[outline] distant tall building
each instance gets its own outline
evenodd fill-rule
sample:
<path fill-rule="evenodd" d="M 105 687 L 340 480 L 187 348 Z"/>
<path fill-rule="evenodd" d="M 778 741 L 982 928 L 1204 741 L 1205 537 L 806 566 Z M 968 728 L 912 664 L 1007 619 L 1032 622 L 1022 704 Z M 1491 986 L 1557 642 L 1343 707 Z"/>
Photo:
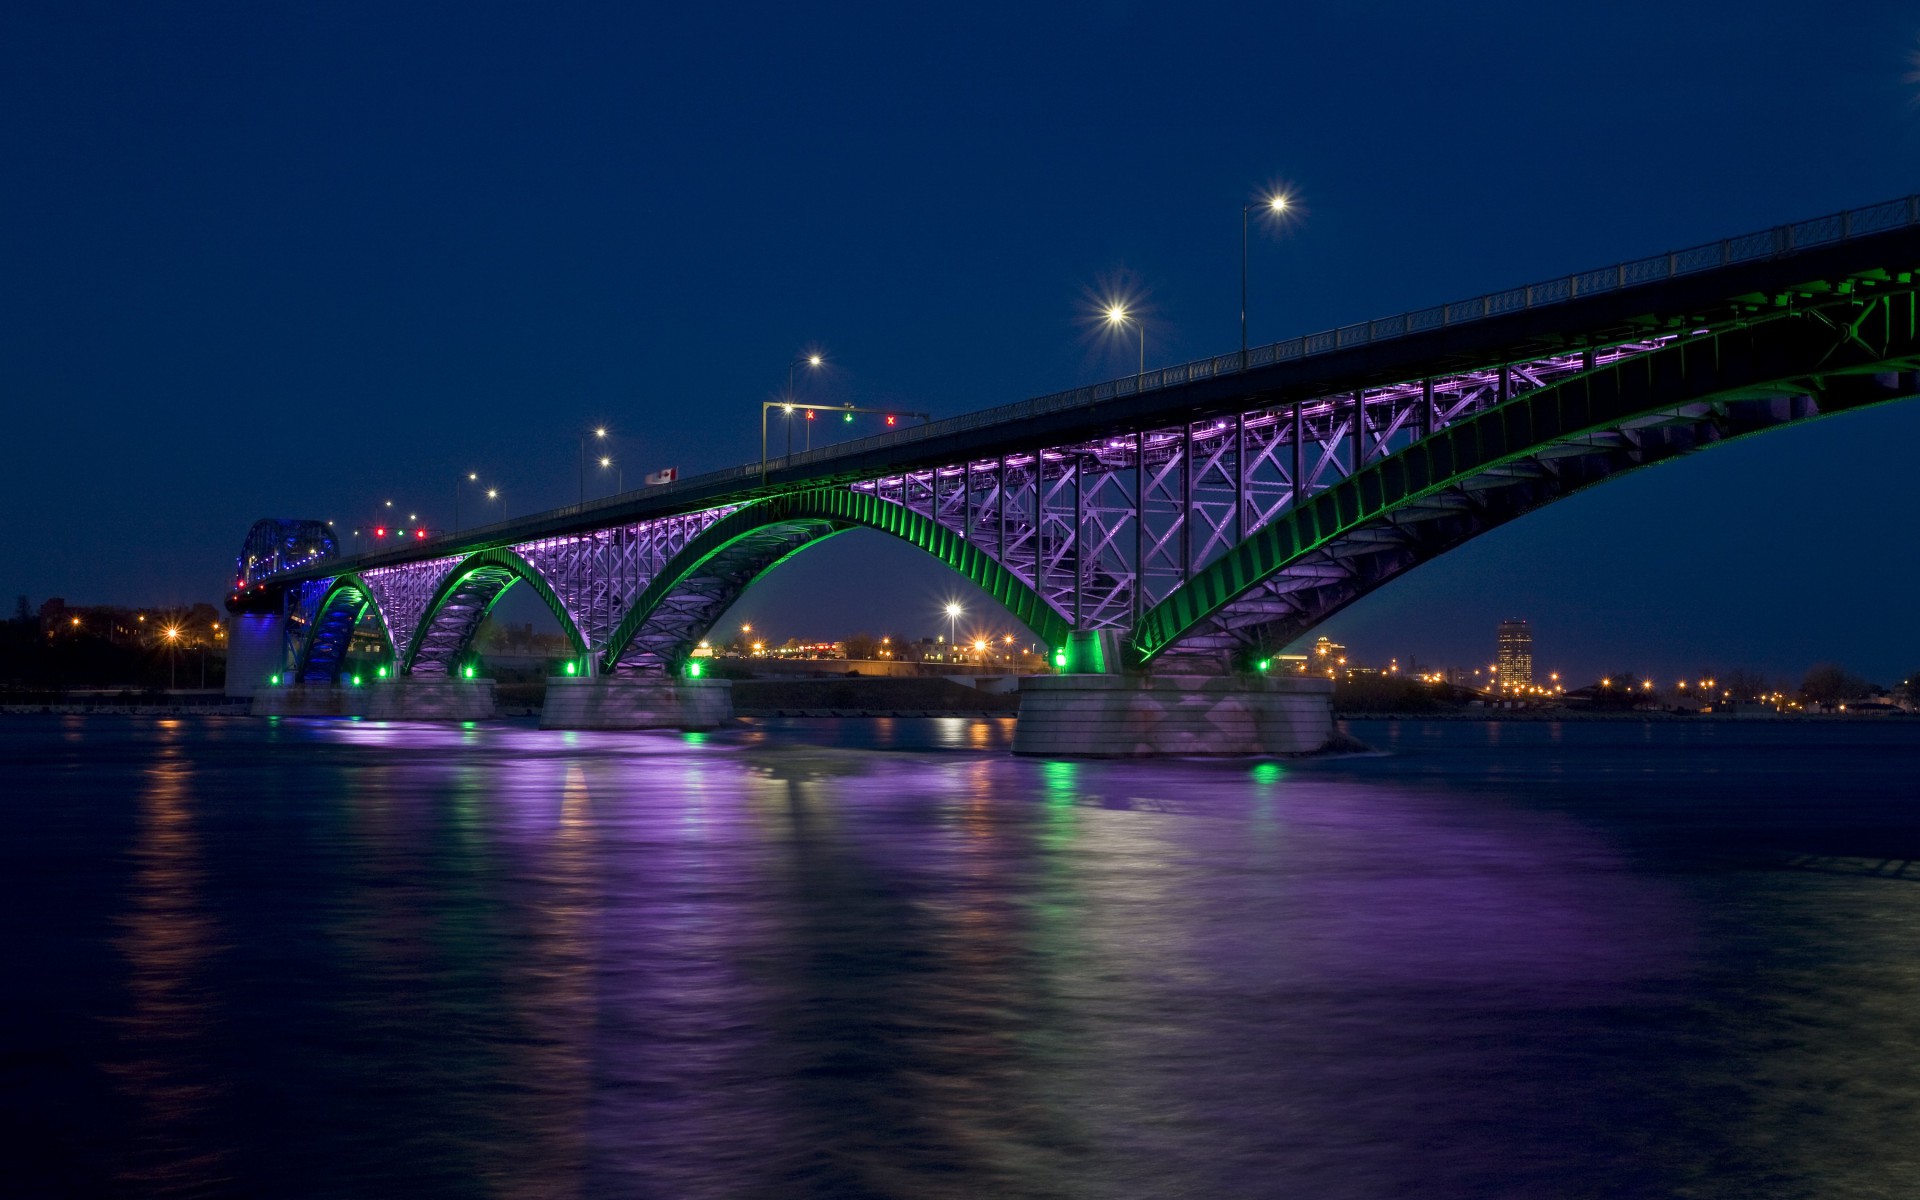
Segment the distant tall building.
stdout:
<path fill-rule="evenodd" d="M 1532 636 L 1530 626 L 1525 619 L 1510 619 L 1500 623 L 1497 634 L 1496 683 L 1501 688 L 1530 686 L 1533 680 Z"/>

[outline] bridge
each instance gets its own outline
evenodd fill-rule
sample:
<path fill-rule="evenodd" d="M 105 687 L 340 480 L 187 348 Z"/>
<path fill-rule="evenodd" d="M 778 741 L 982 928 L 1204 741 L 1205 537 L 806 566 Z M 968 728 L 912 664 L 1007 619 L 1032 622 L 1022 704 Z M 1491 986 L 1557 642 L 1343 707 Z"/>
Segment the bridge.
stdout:
<path fill-rule="evenodd" d="M 1276 676 L 1274 653 L 1355 600 L 1482 533 L 1587 487 L 1730 440 L 1914 395 L 1920 388 L 1919 195 L 798 453 L 368 554 L 343 555 L 322 522 L 261 522 L 248 537 L 227 602 L 238 619 L 229 685 L 269 711 L 338 711 L 355 674 L 395 712 L 457 715 L 472 706 L 473 639 L 485 615 L 509 588 L 524 583 L 545 601 L 573 650 L 549 694 L 545 724 L 593 727 L 710 723 L 726 715 L 725 684 L 701 677 L 692 650 L 751 582 L 794 554 L 848 529 L 872 528 L 906 540 L 982 587 L 1053 650 L 1057 675 L 1026 680 L 1015 749 L 1039 754 L 1316 749 L 1330 729 L 1325 682 Z M 371 673 L 348 671 L 355 629 L 381 646 Z"/>

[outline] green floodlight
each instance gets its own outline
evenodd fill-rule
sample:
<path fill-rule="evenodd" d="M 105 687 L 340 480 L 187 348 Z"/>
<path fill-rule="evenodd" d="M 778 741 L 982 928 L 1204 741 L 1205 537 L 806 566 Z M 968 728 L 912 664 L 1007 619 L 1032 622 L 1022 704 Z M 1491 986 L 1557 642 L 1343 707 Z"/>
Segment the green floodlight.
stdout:
<path fill-rule="evenodd" d="M 388 668 L 383 665 L 377 668 L 376 672 L 376 676 L 383 679 L 388 676 Z"/>
<path fill-rule="evenodd" d="M 470 680 L 474 678 L 475 672 L 473 666 L 468 665 L 463 668 L 463 677 Z"/>
<path fill-rule="evenodd" d="M 564 665 L 564 671 L 565 675 L 570 677 L 576 675 L 576 664 L 572 661 L 567 661 Z"/>
<path fill-rule="evenodd" d="M 1056 652 L 1053 659 L 1056 669 L 1064 669 L 1067 665 L 1067 656 L 1066 651 L 1062 650 Z"/>
<path fill-rule="evenodd" d="M 1256 664 L 1256 670 L 1263 673 L 1267 672 L 1271 669 L 1272 659 L 1261 659 Z"/>
<path fill-rule="evenodd" d="M 351 686 L 357 687 L 362 685 L 362 676 L 357 673 L 351 676 Z"/>
<path fill-rule="evenodd" d="M 274 674 L 270 676 L 270 686 L 280 686 L 282 681 L 282 676 L 278 674 Z"/>
<path fill-rule="evenodd" d="M 690 679 L 700 679 L 703 673 L 703 665 L 697 661 L 689 661 L 686 665 L 686 676 Z"/>

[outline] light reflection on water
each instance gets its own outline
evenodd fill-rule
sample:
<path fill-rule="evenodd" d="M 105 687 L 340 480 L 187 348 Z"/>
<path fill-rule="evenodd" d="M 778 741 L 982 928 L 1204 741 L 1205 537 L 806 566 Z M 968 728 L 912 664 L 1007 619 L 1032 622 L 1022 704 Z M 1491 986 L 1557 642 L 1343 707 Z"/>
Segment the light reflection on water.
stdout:
<path fill-rule="evenodd" d="M 1390 755 L 1323 762 L 1017 761 L 1004 720 L 767 721 L 705 735 L 542 732 L 525 726 L 306 721 L 138 722 L 59 718 L 2 724 L 13 834 L 0 850 L 0 926 L 32 985 L 0 994 L 1 1062 L 26 1073 L 0 1112 L 41 1128 L 27 1183 L 160 1194 L 1364 1196 L 1890 1194 L 1920 1139 L 1917 1028 L 1920 888 L 1869 865 L 1920 851 L 1920 821 L 1907 807 L 1920 730 L 1392 725 L 1355 730 Z"/>

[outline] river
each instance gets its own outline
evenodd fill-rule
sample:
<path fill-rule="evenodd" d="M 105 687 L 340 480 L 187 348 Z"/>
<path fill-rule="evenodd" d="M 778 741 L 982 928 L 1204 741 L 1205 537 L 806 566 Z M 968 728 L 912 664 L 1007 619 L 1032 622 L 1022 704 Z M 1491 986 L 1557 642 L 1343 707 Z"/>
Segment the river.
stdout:
<path fill-rule="evenodd" d="M 715 735 L 550 733 L 506 721 L 473 726 L 95 716 L 0 719 L 0 962 L 0 1145 L 16 1194 L 235 1196 L 1831 1197 L 1920 1195 L 1920 865 L 1920 723 L 1363 723 L 1350 729 L 1381 754 L 1312 761 L 1048 762 L 1011 758 L 1006 720 L 755 721 Z"/>

